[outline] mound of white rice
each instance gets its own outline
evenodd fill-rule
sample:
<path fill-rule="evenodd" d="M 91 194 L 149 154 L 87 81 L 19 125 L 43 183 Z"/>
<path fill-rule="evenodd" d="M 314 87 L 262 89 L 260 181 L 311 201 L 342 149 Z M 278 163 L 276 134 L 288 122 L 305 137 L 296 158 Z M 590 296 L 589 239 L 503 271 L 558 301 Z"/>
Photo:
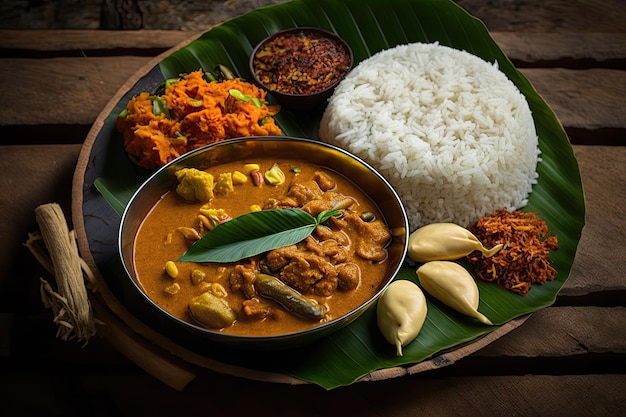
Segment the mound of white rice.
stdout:
<path fill-rule="evenodd" d="M 435 44 L 414 43 L 385 50 L 361 62 L 339 85 L 330 99 L 320 125 L 320 139 L 343 148 L 367 161 L 389 181 L 398 193 L 406 208 L 412 230 L 432 222 L 453 222 L 466 227 L 496 209 L 506 208 L 510 210 L 523 207 L 537 178 L 536 167 L 539 160 L 538 140 L 530 110 L 524 96 L 497 66 L 466 52 Z"/>

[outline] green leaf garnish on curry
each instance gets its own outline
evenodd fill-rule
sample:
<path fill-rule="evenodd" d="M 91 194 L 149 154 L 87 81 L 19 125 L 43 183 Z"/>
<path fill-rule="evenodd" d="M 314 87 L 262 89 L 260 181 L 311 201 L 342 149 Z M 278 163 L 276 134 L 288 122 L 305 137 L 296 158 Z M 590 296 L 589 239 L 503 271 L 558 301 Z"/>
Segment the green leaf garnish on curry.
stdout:
<path fill-rule="evenodd" d="M 326 210 L 315 217 L 300 209 L 285 208 L 287 209 L 273 209 L 247 213 L 220 224 L 193 244 L 187 252 L 180 257 L 177 261 L 200 262 L 218 262 L 225 263 L 234 262 L 257 255 L 261 253 L 300 242 L 312 233 L 316 226 L 324 222 L 333 216 L 339 214 L 339 209 Z"/>

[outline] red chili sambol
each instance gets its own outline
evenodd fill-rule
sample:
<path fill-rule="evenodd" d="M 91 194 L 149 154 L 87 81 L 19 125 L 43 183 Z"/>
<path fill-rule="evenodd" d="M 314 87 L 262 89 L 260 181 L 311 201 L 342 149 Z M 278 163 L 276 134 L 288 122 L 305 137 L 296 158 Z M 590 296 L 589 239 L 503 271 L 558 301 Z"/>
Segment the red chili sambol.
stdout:
<path fill-rule="evenodd" d="M 257 51 L 253 60 L 254 71 L 260 82 L 270 90 L 288 94 L 311 94 L 324 90 L 332 85 L 350 70 L 351 62 L 350 54 L 342 44 L 335 39 L 328 37 L 314 31 L 303 30 L 284 33 L 272 38 Z"/>

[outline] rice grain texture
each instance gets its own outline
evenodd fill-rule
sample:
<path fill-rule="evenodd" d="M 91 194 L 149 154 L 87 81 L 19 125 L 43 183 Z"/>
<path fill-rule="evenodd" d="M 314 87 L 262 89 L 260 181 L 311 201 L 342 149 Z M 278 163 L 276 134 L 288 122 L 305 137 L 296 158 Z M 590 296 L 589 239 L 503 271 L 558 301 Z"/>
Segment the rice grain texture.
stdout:
<path fill-rule="evenodd" d="M 501 208 L 518 209 L 526 205 L 528 197 L 537 179 L 536 169 L 540 153 L 533 118 L 525 97 L 497 66 L 469 53 L 436 44 L 413 43 L 381 51 L 358 64 L 339 85 L 330 99 L 321 121 L 319 135 L 322 141 L 336 145 L 362 158 L 379 171 L 394 187 L 406 208 L 412 231 L 426 224 L 437 222 L 453 222 L 465 227 L 474 223 L 481 217 Z"/>

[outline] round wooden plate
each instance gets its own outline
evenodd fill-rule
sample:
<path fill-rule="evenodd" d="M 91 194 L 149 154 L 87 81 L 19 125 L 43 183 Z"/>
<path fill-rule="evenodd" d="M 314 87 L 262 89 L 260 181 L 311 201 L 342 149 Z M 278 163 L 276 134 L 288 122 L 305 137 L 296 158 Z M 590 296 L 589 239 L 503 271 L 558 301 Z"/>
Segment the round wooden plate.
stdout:
<path fill-rule="evenodd" d="M 197 372 L 203 369 L 245 378 L 278 383 L 301 384 L 306 382 L 289 375 L 228 364 L 196 352 L 164 335 L 155 328 L 153 323 L 146 323 L 127 308 L 107 279 L 104 265 L 109 262 L 112 253 L 116 253 L 117 238 L 111 239 L 112 234 L 116 237 L 120 218 L 94 187 L 94 181 L 102 174 L 104 162 L 109 156 L 109 144 L 101 134 L 106 122 L 120 102 L 126 102 L 128 97 L 135 92 L 140 81 L 155 79 L 159 81 L 163 78 L 157 66 L 163 58 L 191 42 L 195 38 L 190 38 L 152 60 L 126 81 L 101 112 L 92 127 L 81 150 L 74 175 L 72 195 L 72 218 L 81 255 L 96 275 L 99 290 L 89 296 L 96 316 L 106 324 L 99 330 L 118 350 L 155 377 L 180 390 L 195 377 Z M 428 360 L 409 366 L 400 366 L 378 370 L 363 377 L 358 381 L 383 380 L 426 371 L 450 365 L 501 337 L 521 325 L 529 316 L 525 315 L 508 322 L 484 337 Z"/>

